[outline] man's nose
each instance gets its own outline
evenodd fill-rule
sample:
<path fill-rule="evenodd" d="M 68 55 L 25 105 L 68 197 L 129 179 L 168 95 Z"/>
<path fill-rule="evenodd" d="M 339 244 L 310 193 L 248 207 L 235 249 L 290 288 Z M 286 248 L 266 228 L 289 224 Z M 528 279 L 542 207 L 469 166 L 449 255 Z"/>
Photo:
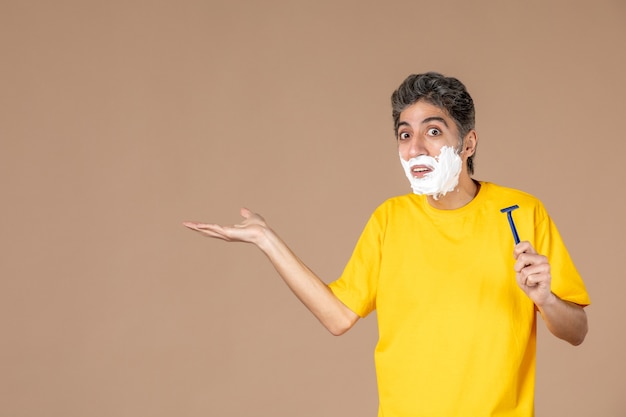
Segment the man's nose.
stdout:
<path fill-rule="evenodd" d="M 412 158 L 422 155 L 426 155 L 427 151 L 425 147 L 422 139 L 418 137 L 413 137 L 409 143 L 408 152 L 409 159 Z"/>

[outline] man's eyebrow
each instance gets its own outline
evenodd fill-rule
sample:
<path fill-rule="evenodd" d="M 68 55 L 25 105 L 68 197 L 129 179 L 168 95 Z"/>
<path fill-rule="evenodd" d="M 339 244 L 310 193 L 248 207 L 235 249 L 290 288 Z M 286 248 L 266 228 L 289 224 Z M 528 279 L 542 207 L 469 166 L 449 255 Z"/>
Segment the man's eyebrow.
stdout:
<path fill-rule="evenodd" d="M 437 116 L 432 116 L 424 119 L 420 124 L 426 124 L 435 121 L 441 122 L 444 126 L 449 127 L 447 122 L 443 117 Z M 399 121 L 396 130 L 403 126 L 407 126 L 411 127 L 409 123 L 405 121 Z"/>
<path fill-rule="evenodd" d="M 442 123 L 447 127 L 448 127 L 447 121 L 442 117 L 436 116 L 431 116 L 433 117 L 428 117 L 421 122 L 421 124 L 425 124 L 434 121 L 438 121 Z"/>
<path fill-rule="evenodd" d="M 404 121 L 399 121 L 401 122 L 398 122 L 396 130 L 402 126 L 409 126 L 410 128 L 410 124 L 409 123 Z"/>

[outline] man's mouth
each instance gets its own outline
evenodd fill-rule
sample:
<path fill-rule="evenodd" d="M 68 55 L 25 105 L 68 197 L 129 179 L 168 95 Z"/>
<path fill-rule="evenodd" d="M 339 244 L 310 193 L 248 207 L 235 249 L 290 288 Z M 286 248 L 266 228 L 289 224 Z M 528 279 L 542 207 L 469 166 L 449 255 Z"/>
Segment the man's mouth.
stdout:
<path fill-rule="evenodd" d="M 432 172 L 432 168 L 428 166 L 424 165 L 413 165 L 415 166 L 411 166 L 410 170 L 412 175 L 417 178 L 421 178 L 425 175 L 431 172 Z"/>

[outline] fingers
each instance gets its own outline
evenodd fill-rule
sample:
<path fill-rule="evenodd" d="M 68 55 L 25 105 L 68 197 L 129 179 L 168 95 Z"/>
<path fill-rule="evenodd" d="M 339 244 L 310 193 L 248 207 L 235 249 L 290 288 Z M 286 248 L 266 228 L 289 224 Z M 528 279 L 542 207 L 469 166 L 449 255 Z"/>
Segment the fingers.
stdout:
<path fill-rule="evenodd" d="M 526 241 L 521 242 L 515 246 L 514 251 L 514 258 L 517 259 L 520 255 L 524 253 L 534 254 L 538 253 L 536 251 L 530 242 Z"/>
<path fill-rule="evenodd" d="M 182 224 L 186 227 L 193 230 L 198 230 L 197 227 L 198 227 L 196 223 L 192 222 L 183 222 Z"/>
<path fill-rule="evenodd" d="M 263 224 L 265 223 L 265 219 L 259 214 L 252 211 L 244 207 L 240 209 L 240 213 L 243 218 L 252 222 L 257 222 L 255 223 Z"/>
<path fill-rule="evenodd" d="M 184 226 L 205 236 L 219 239 L 230 242 L 236 241 L 243 242 L 257 242 L 264 234 L 267 229 L 266 225 L 262 218 L 248 210 L 242 210 L 242 214 L 246 218 L 241 222 L 231 226 L 223 226 L 215 224 L 210 224 L 191 222 L 183 222 Z"/>
<path fill-rule="evenodd" d="M 517 272 L 516 277 L 518 284 L 522 289 L 527 288 L 550 288 L 551 278 L 549 264 L 541 264 L 539 265 L 534 265 L 528 266 Z"/>
<path fill-rule="evenodd" d="M 206 236 L 218 238 L 226 240 L 231 240 L 227 233 L 222 226 L 212 224 L 208 224 L 191 222 L 183 222 L 183 225 Z"/>
<path fill-rule="evenodd" d="M 243 218 L 248 219 L 254 213 L 248 209 L 244 207 L 240 209 L 240 213 Z"/>
<path fill-rule="evenodd" d="M 182 223 L 184 226 L 196 231 L 201 232 L 212 231 L 210 230 L 217 231 L 223 228 L 218 225 L 186 221 Z M 246 222 L 244 222 L 254 216 L 260 217 L 247 208 L 241 208 L 240 211 L 241 216 L 245 219 L 242 223 L 230 227 L 236 227 L 245 226 Z"/>
<path fill-rule="evenodd" d="M 516 279 L 519 286 L 535 304 L 540 305 L 548 299 L 551 293 L 551 282 L 550 265 L 548 260 L 545 256 L 538 254 L 530 242 L 524 241 L 516 245 L 514 251 L 514 257 L 516 261 L 514 265 L 514 269 L 516 273 Z"/>
<path fill-rule="evenodd" d="M 514 258 L 517 260 L 514 266 L 515 272 L 520 273 L 524 269 L 531 266 L 536 265 L 547 264 L 547 258 L 541 255 L 537 254 L 533 246 L 527 241 L 523 241 L 516 245 L 514 249 Z M 527 269 L 528 273 L 532 273 L 531 269 Z M 540 271 L 534 272 L 536 273 Z"/>
<path fill-rule="evenodd" d="M 539 285 L 548 281 L 549 276 L 545 274 L 519 274 L 518 281 L 519 284 L 524 286 L 531 287 L 535 287 Z"/>
<path fill-rule="evenodd" d="M 199 228 L 200 224 L 200 223 L 191 222 L 185 221 L 187 222 L 183 222 L 183 224 L 184 226 L 194 230 L 196 230 Z"/>
<path fill-rule="evenodd" d="M 549 272 L 550 266 L 548 260 L 545 256 L 534 253 L 521 253 L 517 259 L 514 265 L 514 271 L 521 274 L 524 270 L 528 276 L 528 274 L 534 274 L 538 273 Z"/>
<path fill-rule="evenodd" d="M 514 268 L 517 275 L 519 284 L 521 285 L 533 287 L 549 279 L 550 266 L 546 257 L 537 253 L 533 246 L 527 241 L 523 241 L 514 247 L 514 257 L 516 261 Z"/>
<path fill-rule="evenodd" d="M 534 253 L 523 253 L 519 255 L 514 267 L 519 285 L 529 287 L 535 287 L 545 283 L 549 285 L 551 280 L 550 269 L 550 265 L 547 258 L 545 256 Z"/>
<path fill-rule="evenodd" d="M 206 231 L 204 230 L 210 229 L 216 226 L 218 225 L 215 225 L 207 224 L 192 222 L 183 222 L 184 226 L 196 231 L 201 232 Z"/>
<path fill-rule="evenodd" d="M 240 223 L 230 226 L 223 226 L 215 224 L 211 224 L 192 222 L 183 222 L 183 226 L 209 237 L 221 239 L 227 241 L 256 242 L 264 235 L 264 231 L 268 229 L 267 225 L 264 219 L 259 215 L 246 208 L 241 208 L 240 213 L 243 219 Z"/>

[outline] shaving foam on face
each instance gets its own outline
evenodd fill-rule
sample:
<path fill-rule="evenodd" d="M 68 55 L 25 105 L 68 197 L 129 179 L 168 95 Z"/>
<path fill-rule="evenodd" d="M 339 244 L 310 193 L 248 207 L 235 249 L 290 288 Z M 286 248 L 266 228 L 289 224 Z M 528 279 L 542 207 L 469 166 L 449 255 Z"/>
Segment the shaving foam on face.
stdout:
<path fill-rule="evenodd" d="M 457 186 L 462 167 L 462 160 L 454 148 L 448 146 L 444 146 L 436 158 L 424 155 L 419 156 L 406 161 L 400 155 L 400 159 L 406 175 L 410 183 L 414 193 L 420 195 L 424 194 L 433 196 L 435 200 L 453 190 Z M 424 165 L 431 167 L 432 171 L 426 174 L 421 178 L 414 177 L 411 171 L 411 166 Z"/>

